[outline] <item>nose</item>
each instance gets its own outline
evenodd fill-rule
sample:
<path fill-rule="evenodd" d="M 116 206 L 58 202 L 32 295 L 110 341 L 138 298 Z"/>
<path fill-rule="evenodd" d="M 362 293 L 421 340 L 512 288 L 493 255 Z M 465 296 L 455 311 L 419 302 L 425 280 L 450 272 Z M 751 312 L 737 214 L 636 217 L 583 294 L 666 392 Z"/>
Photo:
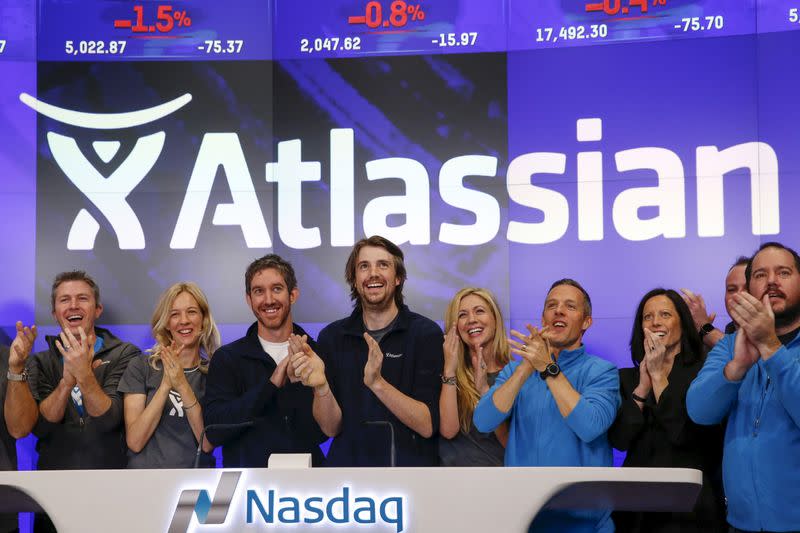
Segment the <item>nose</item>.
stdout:
<path fill-rule="evenodd" d="M 777 273 L 773 271 L 768 271 L 767 274 L 767 285 L 770 286 L 774 286 L 777 284 L 778 276 L 777 278 Z"/>

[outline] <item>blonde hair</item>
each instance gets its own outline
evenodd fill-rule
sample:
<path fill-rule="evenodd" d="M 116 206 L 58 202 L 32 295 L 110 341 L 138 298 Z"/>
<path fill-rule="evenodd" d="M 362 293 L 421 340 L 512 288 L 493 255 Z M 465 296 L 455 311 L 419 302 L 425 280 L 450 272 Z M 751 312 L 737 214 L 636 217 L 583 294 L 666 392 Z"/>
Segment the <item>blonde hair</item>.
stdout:
<path fill-rule="evenodd" d="M 180 282 L 172 285 L 162 293 L 151 318 L 151 327 L 156 343 L 150 351 L 149 362 L 154 369 L 159 370 L 158 364 L 161 358 L 160 353 L 163 348 L 172 344 L 173 339 L 168 327 L 171 308 L 176 298 L 184 292 L 192 296 L 196 301 L 203 317 L 202 322 L 200 340 L 201 363 L 200 371 L 206 374 L 209 360 L 221 343 L 220 335 L 212 315 L 207 298 L 198 285 L 192 282 Z"/>
<path fill-rule="evenodd" d="M 503 367 L 510 361 L 510 352 L 508 342 L 501 312 L 494 296 L 489 290 L 482 288 L 467 287 L 458 291 L 448 306 L 445 317 L 445 332 L 457 324 L 459 308 L 462 300 L 469 295 L 476 295 L 486 302 L 495 319 L 495 331 L 492 345 L 494 356 Z M 480 394 L 474 384 L 471 359 L 468 346 L 462 340 L 458 345 L 458 365 L 456 373 L 457 387 L 457 404 L 460 429 L 465 433 L 469 432 L 472 424 L 473 412 L 480 398 Z"/>

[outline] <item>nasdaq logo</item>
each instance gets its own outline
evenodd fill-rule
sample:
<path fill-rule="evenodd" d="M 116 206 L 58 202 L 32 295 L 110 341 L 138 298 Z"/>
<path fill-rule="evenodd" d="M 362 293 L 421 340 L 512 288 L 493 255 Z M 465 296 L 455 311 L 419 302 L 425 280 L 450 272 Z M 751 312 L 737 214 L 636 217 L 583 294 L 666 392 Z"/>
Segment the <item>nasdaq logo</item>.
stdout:
<path fill-rule="evenodd" d="M 406 517 L 403 496 L 393 496 L 382 498 L 364 495 L 358 496 L 351 492 L 351 487 L 343 486 L 340 493 L 330 498 L 315 496 L 279 495 L 276 490 L 270 489 L 264 495 L 255 490 L 248 490 L 246 494 L 246 524 L 262 524 L 270 526 L 309 524 L 347 525 L 347 529 L 361 526 L 370 531 L 382 526 L 399 533 L 403 531 Z"/>
<path fill-rule="evenodd" d="M 56 163 L 68 178 L 104 216 L 116 234 L 120 249 L 145 249 L 145 238 L 140 221 L 126 199 L 133 190 L 152 169 L 160 155 L 165 141 L 165 133 L 161 131 L 139 138 L 130 153 L 109 176 L 103 176 L 85 157 L 74 138 L 51 132 L 47 132 L 47 141 Z M 36 99 L 25 93 L 21 93 L 20 100 L 37 112 L 53 120 L 69 125 L 88 129 L 105 130 L 115 130 L 141 126 L 165 117 L 189 103 L 192 98 L 191 94 L 185 94 L 173 100 L 151 108 L 131 112 L 103 114 L 82 112 L 58 107 Z M 92 250 L 100 226 L 98 222 L 86 209 L 80 209 L 71 225 L 66 247 L 71 250 Z M 95 141 L 91 146 L 104 163 L 110 163 L 121 147 L 120 141 Z"/>
<path fill-rule="evenodd" d="M 182 491 L 167 533 L 187 533 L 194 513 L 197 517 L 198 523 L 205 525 L 217 525 L 225 523 L 241 474 L 241 472 L 222 472 L 212 500 L 206 490 L 191 489 Z"/>

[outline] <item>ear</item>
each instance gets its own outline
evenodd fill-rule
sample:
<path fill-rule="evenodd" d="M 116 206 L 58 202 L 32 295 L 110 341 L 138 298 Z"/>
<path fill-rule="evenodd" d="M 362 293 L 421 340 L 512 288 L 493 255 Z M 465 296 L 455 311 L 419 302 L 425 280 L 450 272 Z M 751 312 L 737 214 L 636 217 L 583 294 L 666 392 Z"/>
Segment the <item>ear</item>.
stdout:
<path fill-rule="evenodd" d="M 94 316 L 95 320 L 97 320 L 101 315 L 104 309 L 102 305 L 98 303 L 96 306 Z"/>
<path fill-rule="evenodd" d="M 247 301 L 248 307 L 252 307 L 251 298 L 249 293 L 247 292 L 245 293 L 246 299 L 246 303 Z"/>
<path fill-rule="evenodd" d="M 294 304 L 299 297 L 300 292 L 298 287 L 295 287 L 290 293 L 289 298 L 290 304 Z"/>
<path fill-rule="evenodd" d="M 592 325 L 593 321 L 591 316 L 586 316 L 583 321 L 582 326 L 582 332 L 584 332 L 589 329 L 590 326 Z"/>

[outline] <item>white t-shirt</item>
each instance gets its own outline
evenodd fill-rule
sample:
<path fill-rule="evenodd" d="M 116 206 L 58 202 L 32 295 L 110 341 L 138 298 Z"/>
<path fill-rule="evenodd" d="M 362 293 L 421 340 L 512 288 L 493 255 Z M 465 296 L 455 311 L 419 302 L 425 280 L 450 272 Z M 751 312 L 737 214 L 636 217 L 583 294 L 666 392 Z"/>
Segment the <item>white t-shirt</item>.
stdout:
<path fill-rule="evenodd" d="M 288 355 L 289 345 L 288 340 L 282 343 L 274 343 L 265 340 L 259 336 L 258 338 L 265 352 L 272 357 L 276 364 L 279 364 Z"/>

